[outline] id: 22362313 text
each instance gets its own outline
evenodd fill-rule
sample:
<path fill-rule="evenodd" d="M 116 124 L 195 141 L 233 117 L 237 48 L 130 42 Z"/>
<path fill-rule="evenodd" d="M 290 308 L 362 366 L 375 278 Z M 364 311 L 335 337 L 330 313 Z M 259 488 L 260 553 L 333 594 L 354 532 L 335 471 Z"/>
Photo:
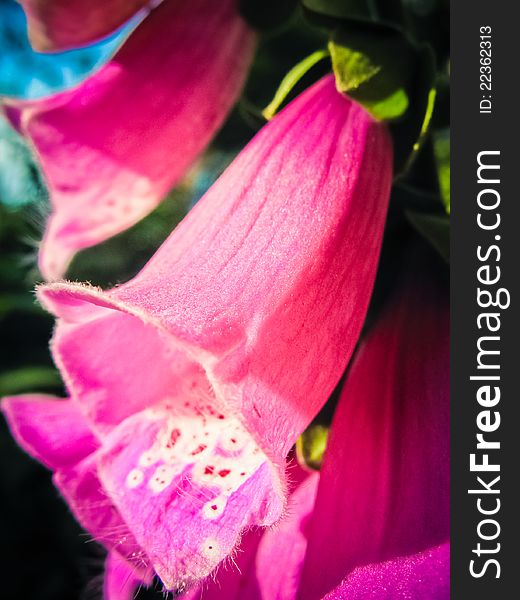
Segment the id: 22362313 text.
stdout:
<path fill-rule="evenodd" d="M 480 114 L 491 114 L 492 110 L 492 30 L 491 26 L 480 26 L 480 88 L 481 94 L 479 108 Z"/>

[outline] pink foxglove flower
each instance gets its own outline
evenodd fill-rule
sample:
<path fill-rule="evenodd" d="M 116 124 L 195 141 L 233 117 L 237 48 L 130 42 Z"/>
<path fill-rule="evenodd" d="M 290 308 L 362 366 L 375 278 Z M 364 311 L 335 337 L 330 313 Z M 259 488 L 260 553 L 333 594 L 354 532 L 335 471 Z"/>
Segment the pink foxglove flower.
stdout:
<path fill-rule="evenodd" d="M 342 593 L 331 598 L 362 598 L 362 584 L 365 577 L 374 584 L 380 577 L 393 592 L 388 598 L 440 599 L 449 597 L 448 553 L 446 544 L 449 540 L 449 307 L 448 296 L 428 282 L 418 281 L 409 284 L 393 302 L 361 348 L 349 374 L 335 418 L 322 471 L 302 575 L 299 600 L 321 597 L 339 585 Z M 410 589 L 409 595 L 399 594 L 400 582 L 409 569 L 424 576 L 424 582 L 404 581 Z M 329 558 L 325 565 L 321 558 L 325 551 Z M 445 567 L 438 570 L 441 558 Z"/>
<path fill-rule="evenodd" d="M 184 174 L 206 147 L 222 123 L 240 93 L 254 49 L 255 36 L 238 14 L 235 0 L 222 0 L 216 3 L 206 0 L 166 0 L 141 23 L 122 47 L 104 67 L 76 88 L 43 99 L 27 101 L 4 100 L 4 109 L 14 126 L 30 140 L 38 158 L 50 192 L 51 210 L 40 252 L 40 270 L 47 280 L 62 278 L 71 259 L 78 250 L 97 244 L 133 225 L 156 207 L 170 189 Z"/>
<path fill-rule="evenodd" d="M 251 533 L 243 539 L 244 552 L 237 555 L 238 568 L 219 571 L 216 581 L 205 586 L 202 592 L 194 591 L 188 600 L 303 600 L 324 598 L 328 600 L 448 600 L 449 591 L 449 323 L 447 298 L 433 286 L 424 283 L 418 286 L 409 286 L 400 299 L 395 298 L 361 347 L 352 365 L 335 414 L 322 470 L 307 476 L 290 496 L 286 518 L 276 527 L 263 533 Z M 109 568 L 106 581 L 115 580 Z"/>
<path fill-rule="evenodd" d="M 286 494 L 285 459 L 294 442 L 326 400 L 342 374 L 357 341 L 370 296 L 380 247 L 392 175 L 392 150 L 388 131 L 360 106 L 337 92 L 331 75 L 302 94 L 257 135 L 170 236 L 144 269 L 131 282 L 106 292 L 80 284 L 56 283 L 39 288 L 39 300 L 59 318 L 51 347 L 72 399 L 48 406 L 46 402 L 12 398 L 3 404 L 13 431 L 21 445 L 55 470 L 55 481 L 82 525 L 110 549 L 114 549 L 143 572 L 152 567 L 168 589 L 179 590 L 206 576 L 233 551 L 245 529 L 272 524 L 283 514 Z M 78 424 L 53 432 L 61 411 Z"/>

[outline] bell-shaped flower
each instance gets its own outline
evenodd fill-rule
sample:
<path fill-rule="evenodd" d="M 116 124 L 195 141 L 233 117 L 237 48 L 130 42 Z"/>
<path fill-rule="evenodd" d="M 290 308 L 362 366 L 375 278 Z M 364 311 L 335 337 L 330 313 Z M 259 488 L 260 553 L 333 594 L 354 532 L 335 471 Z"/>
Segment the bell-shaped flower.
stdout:
<path fill-rule="evenodd" d="M 343 372 L 356 343 L 369 301 L 380 248 L 392 176 L 392 147 L 385 125 L 376 121 L 361 106 L 337 92 L 332 75 L 307 90 L 257 134 L 133 280 L 106 292 L 81 284 L 55 283 L 39 288 L 40 301 L 59 318 L 51 347 L 72 399 L 48 406 L 40 401 L 11 398 L 3 406 L 20 445 L 55 469 L 55 481 L 82 525 L 100 541 L 146 573 L 151 566 L 169 590 L 181 590 L 207 575 L 231 553 L 247 528 L 274 524 L 284 512 L 286 491 L 285 459 L 293 444 L 325 402 Z M 73 416 L 79 424 L 53 433 L 53 410 Z"/>
<path fill-rule="evenodd" d="M 44 277 L 50 281 L 62 277 L 71 259 L 78 250 L 97 244 L 133 225 L 154 209 L 170 189 L 186 172 L 212 139 L 239 95 L 253 54 L 256 37 L 238 14 L 235 0 L 196 0 L 182 1 L 166 0 L 149 14 L 106 65 L 77 87 L 42 99 L 26 101 L 4 99 L 4 110 L 11 122 L 32 144 L 49 189 L 51 210 L 40 251 L 39 266 Z M 68 2 L 37 2 L 52 14 L 51 6 L 68 12 Z M 85 10 L 95 8 L 84 2 Z"/>
<path fill-rule="evenodd" d="M 243 551 L 236 554 L 237 568 L 220 569 L 214 581 L 188 596 L 189 600 L 389 600 L 444 600 L 449 598 L 449 315 L 447 297 L 435 284 L 415 282 L 400 291 L 369 334 L 352 363 L 334 418 L 322 469 L 303 478 L 298 468 L 293 474 L 298 483 L 289 500 L 285 518 L 273 529 L 249 534 L 242 539 Z M 118 590 L 113 569 L 107 569 L 106 579 Z M 133 572 L 125 566 L 126 578 Z"/>

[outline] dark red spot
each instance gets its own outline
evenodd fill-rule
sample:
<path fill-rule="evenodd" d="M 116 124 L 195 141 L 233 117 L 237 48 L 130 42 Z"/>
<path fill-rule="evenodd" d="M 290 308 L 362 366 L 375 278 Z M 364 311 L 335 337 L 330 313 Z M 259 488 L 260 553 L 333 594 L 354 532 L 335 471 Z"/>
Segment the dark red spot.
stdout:
<path fill-rule="evenodd" d="M 170 447 L 174 445 L 176 445 L 175 444 L 181 435 L 181 431 L 178 429 L 173 429 L 170 435 L 169 445 Z"/>
<path fill-rule="evenodd" d="M 206 466 L 205 469 L 204 474 L 209 475 L 214 473 L 214 466 L 208 465 L 210 466 Z"/>
<path fill-rule="evenodd" d="M 229 475 L 231 471 L 230 469 L 222 469 L 219 473 L 218 472 L 219 476 L 224 478 L 225 477 Z"/>
<path fill-rule="evenodd" d="M 232 438 L 230 439 L 231 443 L 235 444 L 236 443 L 236 439 Z"/>
<path fill-rule="evenodd" d="M 216 510 L 218 509 L 218 506 L 215 504 L 211 506 L 211 509 L 215 511 Z"/>
<path fill-rule="evenodd" d="M 200 444 L 195 450 L 191 452 L 191 454 L 192 456 L 200 453 L 204 451 L 207 447 L 205 444 Z"/>
<path fill-rule="evenodd" d="M 218 419 L 223 420 L 225 419 L 225 416 L 221 414 L 220 413 L 217 417 Z"/>
<path fill-rule="evenodd" d="M 245 472 L 241 472 L 240 475 L 240 476 L 244 476 L 247 474 Z"/>

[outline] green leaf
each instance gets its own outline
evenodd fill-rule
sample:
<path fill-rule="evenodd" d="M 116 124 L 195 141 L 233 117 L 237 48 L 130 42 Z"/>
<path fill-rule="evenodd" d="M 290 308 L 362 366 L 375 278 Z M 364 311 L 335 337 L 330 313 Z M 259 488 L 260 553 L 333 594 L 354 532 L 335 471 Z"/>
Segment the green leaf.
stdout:
<path fill-rule="evenodd" d="M 414 212 L 410 211 L 406 211 L 406 215 L 409 221 L 412 225 L 425 239 L 429 241 L 432 245 L 439 253 L 445 261 L 449 263 L 450 259 L 450 218 L 446 215 L 436 215 Z"/>
<path fill-rule="evenodd" d="M 329 45 L 338 90 L 346 93 L 359 102 L 378 120 L 392 120 L 403 116 L 409 107 L 410 102 L 411 74 L 413 73 L 417 50 L 409 40 L 394 28 L 372 24 L 349 22 L 344 22 L 341 28 L 332 33 Z"/>
<path fill-rule="evenodd" d="M 32 366 L 34 367 L 26 367 L 0 374 L 0 396 L 16 394 L 27 392 L 36 389 L 43 389 L 56 388 L 61 385 L 61 380 L 59 374 L 55 369 L 44 367 Z"/>
<path fill-rule="evenodd" d="M 302 0 L 302 4 L 306 15 L 310 21 L 319 26 L 335 29 L 339 26 L 341 20 L 358 20 L 372 22 L 377 22 L 398 25 L 402 24 L 404 17 L 403 7 L 401 0 Z"/>
<path fill-rule="evenodd" d="M 360 18 L 371 19 L 374 15 L 374 2 L 369 0 L 303 0 L 302 4 L 307 10 L 327 17 L 340 18 Z"/>
<path fill-rule="evenodd" d="M 368 55 L 363 52 L 330 42 L 329 48 L 339 91 L 347 93 L 357 89 L 361 84 L 369 80 L 381 70 L 381 65 L 374 64 Z"/>
<path fill-rule="evenodd" d="M 434 151 L 436 160 L 439 183 L 439 187 L 444 206 L 447 214 L 450 214 L 450 133 L 448 128 L 434 133 L 433 138 Z"/>
<path fill-rule="evenodd" d="M 321 466 L 328 439 L 328 428 L 322 425 L 312 425 L 299 437 L 296 443 L 296 450 L 298 461 L 302 466 L 306 466 L 315 470 L 319 470 Z"/>
<path fill-rule="evenodd" d="M 373 100 L 367 99 L 364 103 L 365 106 L 373 116 L 379 120 L 390 120 L 399 117 L 405 113 L 409 104 L 409 100 L 405 90 L 401 88 L 390 93 L 387 97 L 380 100 Z"/>
<path fill-rule="evenodd" d="M 290 70 L 283 79 L 273 99 L 267 107 L 262 112 L 265 119 L 270 120 L 276 113 L 294 87 L 309 70 L 321 60 L 329 56 L 327 50 L 318 50 L 304 59 Z"/>

